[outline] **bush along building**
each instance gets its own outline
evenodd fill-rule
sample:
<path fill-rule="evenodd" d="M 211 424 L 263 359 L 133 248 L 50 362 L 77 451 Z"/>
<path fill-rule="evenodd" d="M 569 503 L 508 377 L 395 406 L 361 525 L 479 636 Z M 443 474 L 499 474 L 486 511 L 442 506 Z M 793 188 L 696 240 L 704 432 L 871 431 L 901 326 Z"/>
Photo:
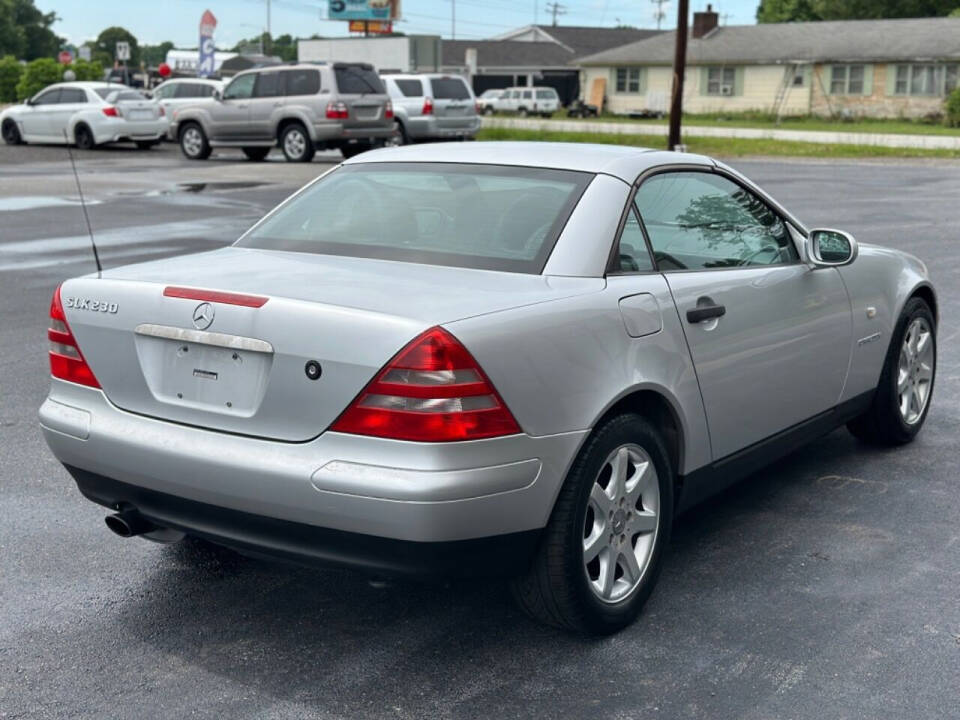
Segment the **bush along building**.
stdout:
<path fill-rule="evenodd" d="M 695 13 L 688 44 L 683 110 L 692 113 L 711 113 L 759 111 L 783 115 L 808 115 L 892 118 L 936 116 L 943 112 L 945 96 L 960 85 L 960 18 L 931 18 L 762 24 L 750 26 L 718 26 L 718 17 L 708 4 L 706 12 Z M 603 97 L 606 110 L 616 114 L 638 114 L 660 109 L 670 93 L 675 32 L 670 32 L 578 59 L 583 99 Z"/>

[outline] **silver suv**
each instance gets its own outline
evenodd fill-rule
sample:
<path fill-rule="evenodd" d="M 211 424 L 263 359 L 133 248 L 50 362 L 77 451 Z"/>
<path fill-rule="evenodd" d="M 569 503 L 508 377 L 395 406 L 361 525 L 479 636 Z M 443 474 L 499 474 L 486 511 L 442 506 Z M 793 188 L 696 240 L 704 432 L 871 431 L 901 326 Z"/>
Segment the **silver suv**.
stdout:
<path fill-rule="evenodd" d="M 219 93 L 214 94 L 214 102 L 186 107 L 175 112 L 170 134 L 178 139 L 183 153 L 189 159 L 206 159 L 215 147 L 240 147 L 250 160 L 263 160 L 272 148 L 279 144 L 288 162 L 309 162 L 317 149 L 340 149 L 347 158 L 383 144 L 395 135 L 392 104 L 379 77 L 371 65 L 363 63 L 295 64 L 258 69 L 240 73 Z"/>
<path fill-rule="evenodd" d="M 396 112 L 397 139 L 400 144 L 423 140 L 458 139 L 473 138 L 480 127 L 476 98 L 466 81 L 458 76 L 431 74 L 416 75 L 386 74 L 382 76 Z"/>

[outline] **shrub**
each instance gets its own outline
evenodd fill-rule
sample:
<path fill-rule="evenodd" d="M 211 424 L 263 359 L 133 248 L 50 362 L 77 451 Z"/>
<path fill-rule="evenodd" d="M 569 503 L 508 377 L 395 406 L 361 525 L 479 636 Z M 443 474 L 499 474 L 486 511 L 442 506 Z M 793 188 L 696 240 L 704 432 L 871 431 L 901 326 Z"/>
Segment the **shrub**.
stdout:
<path fill-rule="evenodd" d="M 16 87 L 21 77 L 23 70 L 22 66 L 16 58 L 12 56 L 6 56 L 0 59 L 0 103 L 8 103 L 17 101 Z"/>
<path fill-rule="evenodd" d="M 77 59 L 68 68 L 75 73 L 77 81 L 103 81 L 103 67 L 99 61 L 88 61 L 81 59 Z"/>
<path fill-rule="evenodd" d="M 34 95 L 48 85 L 62 81 L 63 68 L 57 61 L 51 58 L 41 58 L 32 61 L 27 64 L 16 87 L 17 100 L 24 100 Z"/>
<path fill-rule="evenodd" d="M 948 126 L 953 127 L 960 127 L 960 86 L 951 92 L 946 101 L 945 106 L 945 121 Z"/>

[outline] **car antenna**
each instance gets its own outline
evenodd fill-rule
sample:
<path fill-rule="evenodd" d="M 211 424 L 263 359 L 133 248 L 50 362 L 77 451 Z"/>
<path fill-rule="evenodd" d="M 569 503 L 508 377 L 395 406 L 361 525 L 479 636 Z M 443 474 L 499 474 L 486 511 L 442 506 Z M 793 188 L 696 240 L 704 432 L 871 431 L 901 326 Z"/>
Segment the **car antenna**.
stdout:
<path fill-rule="evenodd" d="M 98 278 L 102 273 L 102 267 L 94 237 L 94 235 L 90 221 L 74 157 L 66 130 L 62 131 L 66 142 L 66 146 L 79 196 L 81 207 L 84 217 L 98 273 Z"/>

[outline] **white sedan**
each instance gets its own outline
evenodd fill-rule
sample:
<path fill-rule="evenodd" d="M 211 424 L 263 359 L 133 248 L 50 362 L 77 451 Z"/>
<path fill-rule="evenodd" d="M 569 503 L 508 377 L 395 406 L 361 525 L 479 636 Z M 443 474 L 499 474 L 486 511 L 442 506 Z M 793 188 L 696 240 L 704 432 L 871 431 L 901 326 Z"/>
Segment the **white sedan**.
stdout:
<path fill-rule="evenodd" d="M 165 81 L 152 91 L 152 96 L 165 111 L 168 122 L 172 120 L 177 110 L 187 106 L 214 102 L 214 94 L 223 89 L 223 83 L 218 80 L 195 78 L 180 78 Z M 168 132 L 168 139 L 175 141 L 178 139 Z"/>
<path fill-rule="evenodd" d="M 52 85 L 44 89 L 22 104 L 13 106 L 0 113 L 0 132 L 6 144 L 41 143 L 75 144 L 79 149 L 91 149 L 100 144 L 121 141 L 134 141 L 140 149 L 144 149 L 156 144 L 166 132 L 168 124 L 163 108 L 137 91 L 122 85 L 102 82 L 71 82 Z"/>

